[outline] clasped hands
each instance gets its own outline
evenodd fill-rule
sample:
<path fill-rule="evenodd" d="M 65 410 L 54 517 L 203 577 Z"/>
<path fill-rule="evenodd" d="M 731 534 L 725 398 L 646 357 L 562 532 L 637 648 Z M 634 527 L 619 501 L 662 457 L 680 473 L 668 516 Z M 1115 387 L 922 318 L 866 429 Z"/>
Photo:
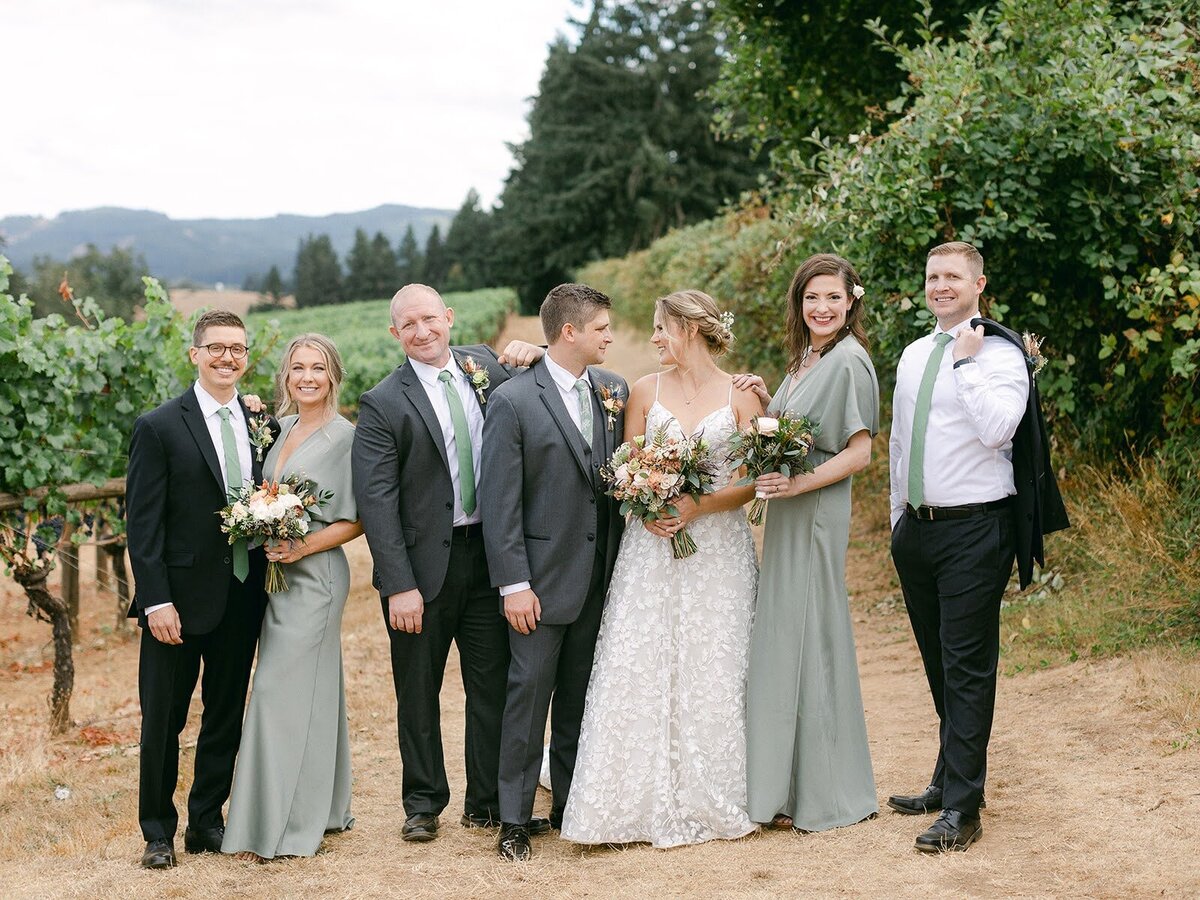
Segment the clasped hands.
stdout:
<path fill-rule="evenodd" d="M 304 542 L 290 539 L 284 542 L 269 541 L 265 546 L 265 550 L 268 561 L 288 564 L 297 562 L 307 555 L 307 549 Z"/>
<path fill-rule="evenodd" d="M 678 511 L 678 515 L 659 518 L 649 521 L 644 520 L 643 524 L 647 531 L 659 537 L 668 539 L 672 538 L 700 515 L 699 505 L 695 498 L 686 494 L 675 498 L 672 504 Z"/>

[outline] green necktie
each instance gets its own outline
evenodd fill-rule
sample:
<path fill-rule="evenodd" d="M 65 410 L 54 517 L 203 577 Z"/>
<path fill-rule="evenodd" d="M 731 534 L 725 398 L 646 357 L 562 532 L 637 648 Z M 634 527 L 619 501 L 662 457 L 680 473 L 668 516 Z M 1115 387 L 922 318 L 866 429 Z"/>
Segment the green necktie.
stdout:
<path fill-rule="evenodd" d="M 469 429 L 465 411 L 460 397 L 452 382 L 454 376 L 450 371 L 442 370 L 438 376 L 443 385 L 450 412 L 455 438 L 462 505 L 465 514 L 470 515 L 475 511 L 476 503 L 472 448 Z"/>
<path fill-rule="evenodd" d="M 239 492 L 244 485 L 239 455 L 233 429 L 230 421 L 231 411 L 228 407 L 221 406 L 217 412 L 221 419 L 221 434 L 228 489 Z M 239 539 L 232 545 L 233 555 L 233 574 L 240 582 L 244 582 L 249 573 L 248 556 L 248 548 L 244 539 Z"/>
<path fill-rule="evenodd" d="M 914 411 L 908 467 L 908 503 L 915 508 L 924 504 L 923 484 L 925 439 L 934 386 L 947 345 L 954 339 L 949 333 L 942 333 L 935 336 L 933 349 L 927 362 L 918 391 Z"/>
<path fill-rule="evenodd" d="M 590 397 L 589 384 L 587 380 L 581 378 L 576 381 L 574 389 L 578 396 L 580 423 L 580 430 L 588 447 L 592 447 L 593 431 L 592 409 Z"/>

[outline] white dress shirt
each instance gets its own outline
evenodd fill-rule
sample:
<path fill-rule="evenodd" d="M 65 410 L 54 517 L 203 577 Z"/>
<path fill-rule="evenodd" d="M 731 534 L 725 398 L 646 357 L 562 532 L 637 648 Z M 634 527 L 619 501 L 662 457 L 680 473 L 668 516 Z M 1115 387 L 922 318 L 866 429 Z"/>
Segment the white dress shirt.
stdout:
<path fill-rule="evenodd" d="M 579 397 L 575 390 L 575 385 L 578 380 L 576 376 L 555 362 L 547 351 L 543 359 L 547 369 L 557 388 L 568 413 L 577 428 L 581 428 L 581 418 L 579 410 Z M 500 586 L 501 597 L 531 588 L 531 582 L 523 582 L 515 584 Z M 589 403 L 592 386 L 589 373 L 586 367 L 581 377 L 589 383 Z"/>
<path fill-rule="evenodd" d="M 924 460 L 924 504 L 931 506 L 954 506 L 995 501 L 1016 493 L 1012 464 L 1012 439 L 1026 409 L 1030 387 L 1026 364 L 1021 351 L 1002 337 L 987 336 L 972 362 L 954 368 L 953 345 L 947 345 L 934 386 L 926 434 Z M 944 333 L 940 326 L 904 349 L 897 371 L 890 442 L 891 522 L 893 529 L 908 501 L 908 462 L 916 397 L 937 334 Z M 953 337 L 969 326 L 969 319 L 948 331 Z"/>
<path fill-rule="evenodd" d="M 252 480 L 252 452 L 247 423 L 236 391 L 233 398 L 225 405 L 211 396 L 197 381 L 194 385 L 194 392 L 215 450 L 220 467 L 223 484 L 228 485 L 229 481 L 226 465 L 223 441 L 221 435 L 221 418 L 217 411 L 223 407 L 228 407 L 231 413 L 230 420 L 237 446 L 239 461 L 243 477 L 243 484 Z M 145 611 L 146 615 L 173 604 L 162 603 L 147 607 Z"/>
<path fill-rule="evenodd" d="M 450 358 L 445 366 L 439 368 L 411 359 L 409 360 L 428 397 L 440 424 L 443 444 L 446 450 L 454 498 L 453 527 L 481 522 L 479 506 L 469 515 L 463 511 L 460 480 L 457 461 L 457 446 L 451 414 L 443 383 L 438 379 L 441 371 L 449 371 L 452 376 L 451 383 L 457 391 L 465 412 L 470 435 L 476 494 L 478 499 L 480 483 L 482 434 L 484 418 L 476 393 L 451 352 Z"/>

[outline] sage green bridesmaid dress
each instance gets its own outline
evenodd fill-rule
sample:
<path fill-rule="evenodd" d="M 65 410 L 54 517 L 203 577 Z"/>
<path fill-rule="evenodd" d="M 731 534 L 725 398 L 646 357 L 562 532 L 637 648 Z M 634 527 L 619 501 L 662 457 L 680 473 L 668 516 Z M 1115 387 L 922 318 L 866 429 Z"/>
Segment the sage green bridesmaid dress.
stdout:
<path fill-rule="evenodd" d="M 816 491 L 768 503 L 755 621 L 751 637 L 747 700 L 747 753 L 748 811 L 752 821 L 768 823 L 778 814 L 791 817 L 795 828 L 813 832 L 855 823 L 878 811 L 845 579 L 851 507 L 851 481 L 849 477 Z M 817 466 L 845 448 L 851 435 L 866 429 L 873 436 L 878 430 L 879 390 L 869 354 L 849 335 L 823 356 L 808 375 L 797 381 L 789 375 L 767 409 L 770 415 L 808 416 L 821 425 L 811 460 Z"/>
<path fill-rule="evenodd" d="M 284 565 L 288 591 L 270 594 L 258 647 L 258 658 L 238 755 L 222 851 L 231 853 L 248 850 L 264 858 L 315 855 L 325 832 L 349 829 L 354 822 L 350 812 L 351 772 L 340 636 L 343 611 L 350 585 L 349 567 L 341 546 Z M 276 471 L 278 455 L 297 417 L 283 418 L 281 432 L 265 459 L 264 472 L 276 481 L 297 473 L 315 481 L 319 489 L 333 491 L 332 499 L 311 513 L 310 535 L 334 522 L 357 520 L 351 480 L 350 456 L 354 427 L 339 416 L 308 437 L 287 459 L 285 471 Z"/>

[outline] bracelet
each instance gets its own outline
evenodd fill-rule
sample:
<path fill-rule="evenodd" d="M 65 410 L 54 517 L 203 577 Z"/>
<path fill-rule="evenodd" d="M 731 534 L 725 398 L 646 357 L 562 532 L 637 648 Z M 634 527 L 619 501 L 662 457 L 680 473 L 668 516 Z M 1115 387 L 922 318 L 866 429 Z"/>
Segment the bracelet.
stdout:
<path fill-rule="evenodd" d="M 961 366 L 968 364 L 972 364 L 976 362 L 975 358 L 972 356 L 968 356 L 954 362 L 952 369 L 957 369 Z"/>

